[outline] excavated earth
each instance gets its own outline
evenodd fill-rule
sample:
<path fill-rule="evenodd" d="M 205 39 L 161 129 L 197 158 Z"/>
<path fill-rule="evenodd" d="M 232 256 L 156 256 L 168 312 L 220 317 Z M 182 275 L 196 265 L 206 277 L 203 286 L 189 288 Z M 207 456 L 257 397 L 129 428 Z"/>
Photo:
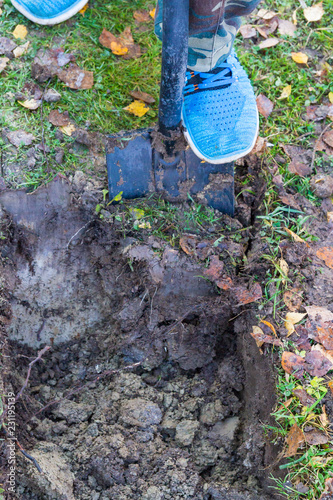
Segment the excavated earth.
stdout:
<path fill-rule="evenodd" d="M 96 203 L 101 199 L 100 186 L 77 172 L 71 181 L 60 176 L 32 194 L 21 191 L 4 191 L 0 194 L 1 228 L 1 322 L 7 325 L 7 370 L 3 375 L 6 391 L 17 393 L 23 385 L 29 364 L 46 345 L 51 347 L 33 367 L 27 388 L 16 405 L 16 433 L 22 447 L 38 462 L 42 472 L 26 457 L 17 451 L 16 493 L 8 497 L 23 500 L 128 500 L 132 499 L 149 500 L 253 500 L 274 498 L 269 477 L 277 454 L 263 430 L 274 405 L 274 381 L 269 358 L 261 355 L 249 332 L 256 320 L 254 305 L 241 305 L 232 294 L 220 290 L 203 276 L 205 263 L 145 231 L 124 232 L 119 221 L 111 215 L 101 220 L 95 214 Z M 218 251 L 235 277 L 240 270 L 235 264 L 246 250 L 255 249 L 254 237 L 247 231 L 247 243 L 224 242 Z M 234 232 L 253 223 L 255 205 L 239 207 L 239 220 L 221 219 Z M 2 465 L 6 464 L 9 449 L 2 440 Z M 245 276 L 242 284 L 251 282 L 251 276 Z"/>

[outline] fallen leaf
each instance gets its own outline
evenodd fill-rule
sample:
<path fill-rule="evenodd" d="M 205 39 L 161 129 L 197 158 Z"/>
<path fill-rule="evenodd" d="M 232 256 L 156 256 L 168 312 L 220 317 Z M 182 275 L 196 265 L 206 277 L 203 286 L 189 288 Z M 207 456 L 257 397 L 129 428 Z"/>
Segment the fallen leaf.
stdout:
<path fill-rule="evenodd" d="M 281 361 L 282 367 L 286 372 L 295 376 L 295 378 L 301 379 L 303 375 L 304 371 L 304 366 L 305 362 L 303 358 L 291 352 L 285 351 L 284 351 L 282 355 L 282 359 Z"/>
<path fill-rule="evenodd" d="M 263 8 L 258 11 L 257 16 L 262 19 L 269 20 L 276 16 L 277 14 L 274 12 Z"/>
<path fill-rule="evenodd" d="M 329 130 L 323 135 L 323 139 L 329 146 L 333 148 L 333 130 Z"/>
<path fill-rule="evenodd" d="M 322 413 L 319 417 L 320 420 L 323 427 L 328 427 L 328 426 L 330 423 L 329 419 L 327 415 L 325 405 L 323 405 L 322 409 Z"/>
<path fill-rule="evenodd" d="M 205 269 L 204 274 L 210 279 L 215 282 L 218 287 L 225 290 L 229 290 L 233 285 L 232 281 L 229 277 L 224 275 L 224 265 L 217 255 L 212 255 L 210 258 L 209 268 Z"/>
<path fill-rule="evenodd" d="M 333 269 L 333 247 L 321 247 L 323 248 L 319 248 L 316 253 L 317 257 L 325 262 L 326 266 L 330 268 L 331 269 Z"/>
<path fill-rule="evenodd" d="M 6 37 L 0 37 L 0 55 L 3 55 L 11 57 L 12 53 L 12 52 L 17 46 L 13 41 Z"/>
<path fill-rule="evenodd" d="M 155 101 L 155 100 L 150 94 L 143 92 L 140 90 L 136 91 L 132 91 L 128 93 L 135 99 L 143 101 L 149 104 L 153 104 Z"/>
<path fill-rule="evenodd" d="M 12 33 L 15 39 L 23 39 L 27 36 L 28 32 L 26 26 L 22 25 L 17 25 Z"/>
<path fill-rule="evenodd" d="M 154 19 L 155 17 L 156 9 L 155 8 L 153 9 L 150 11 L 149 10 L 149 15 L 152 16 L 150 17 Z"/>
<path fill-rule="evenodd" d="M 48 119 L 53 125 L 58 127 L 62 127 L 66 126 L 70 124 L 70 119 L 68 113 L 68 112 L 61 113 L 57 110 L 52 110 L 49 115 Z"/>
<path fill-rule="evenodd" d="M 309 319 L 306 325 L 308 329 L 308 333 L 309 337 L 315 340 L 324 346 L 324 348 L 329 350 L 333 350 L 333 313 L 327 309 L 323 307 L 313 306 L 307 306 L 306 309 Z"/>
<path fill-rule="evenodd" d="M 244 24 L 246 25 L 242 25 L 239 30 L 241 34 L 244 39 L 247 39 L 255 37 L 257 33 L 255 28 L 252 25 L 248 24 Z"/>
<path fill-rule="evenodd" d="M 144 102 L 137 100 L 135 100 L 135 101 L 123 109 L 136 116 L 141 117 L 145 115 L 149 110 L 150 109 Z"/>
<path fill-rule="evenodd" d="M 284 259 L 280 259 L 279 262 L 279 266 L 282 272 L 285 276 L 286 277 L 288 276 L 289 268 L 288 264 Z"/>
<path fill-rule="evenodd" d="M 297 347 L 299 351 L 310 351 L 312 348 L 308 334 L 308 330 L 302 325 L 297 325 L 295 328 L 295 333 L 293 336 L 293 341 Z"/>
<path fill-rule="evenodd" d="M 320 2 L 310 7 L 308 7 L 303 10 L 304 16 L 308 22 L 315 22 L 320 21 L 323 15 L 324 15 L 323 2 Z"/>
<path fill-rule="evenodd" d="M 281 41 L 277 38 L 271 37 L 273 38 L 269 38 L 261 42 L 260 42 L 258 46 L 261 50 L 270 48 L 275 46 Z"/>
<path fill-rule="evenodd" d="M 85 13 L 87 10 L 89 6 L 88 1 L 80 11 L 79 9 L 79 13 L 84 17 Z"/>
<path fill-rule="evenodd" d="M 302 389 L 295 389 L 293 392 L 293 393 L 299 400 L 303 406 L 310 407 L 316 402 L 316 399 L 309 395 L 305 389 L 301 388 Z"/>
<path fill-rule="evenodd" d="M 330 102 L 333 104 L 333 92 L 329 92 L 328 97 Z"/>
<path fill-rule="evenodd" d="M 318 500 L 331 500 L 333 495 L 333 479 L 332 477 L 328 477 L 330 478 L 325 479 L 325 488 L 322 494 Z"/>
<path fill-rule="evenodd" d="M 188 255 L 194 255 L 195 253 L 196 246 L 198 241 L 196 237 L 194 236 L 188 235 L 180 238 L 179 243 L 183 251 Z M 223 269 L 223 263 L 218 259 L 217 255 L 213 257 L 217 257 L 217 260 L 211 260 L 210 262 L 210 266 L 207 270 L 207 276 L 213 277 L 213 275 L 215 275 Z M 222 266 L 219 265 L 219 262 L 221 262 Z"/>
<path fill-rule="evenodd" d="M 70 88 L 76 90 L 81 90 L 93 88 L 94 80 L 93 72 L 85 70 L 80 68 L 75 64 L 71 63 L 68 68 L 65 68 L 57 73 L 58 78 L 63 82 Z"/>
<path fill-rule="evenodd" d="M 233 292 L 238 302 L 238 304 L 242 304 L 243 305 L 251 303 L 261 299 L 262 297 L 262 291 L 260 286 L 259 283 L 255 283 L 251 288 L 252 289 L 248 290 L 244 287 L 240 286 L 233 288 Z"/>
<path fill-rule="evenodd" d="M 259 113 L 265 117 L 266 118 L 270 115 L 273 110 L 274 106 L 273 102 L 263 94 L 260 94 L 257 98 L 256 100 Z"/>
<path fill-rule="evenodd" d="M 251 154 L 261 154 L 266 150 L 267 146 L 267 139 L 260 136 L 258 136 L 255 144 L 251 152 Z"/>
<path fill-rule="evenodd" d="M 300 176 L 303 177 L 310 175 L 312 172 L 311 166 L 303 162 L 296 159 L 293 159 L 289 165 L 288 166 L 288 171 L 292 173 Z"/>
<path fill-rule="evenodd" d="M 294 399 L 294 397 L 289 398 L 288 400 L 281 404 L 281 405 L 278 409 L 278 411 L 280 411 L 286 408 L 288 408 L 293 401 Z"/>
<path fill-rule="evenodd" d="M 10 60 L 8 57 L 1 57 L 0 60 L 0 73 L 6 68 L 7 64 Z"/>
<path fill-rule="evenodd" d="M 310 445 L 320 445 L 328 443 L 329 439 L 326 435 L 326 434 L 318 430 L 315 429 L 307 432 L 304 432 L 304 437 L 306 442 Z"/>
<path fill-rule="evenodd" d="M 278 30 L 279 34 L 284 35 L 286 35 L 294 37 L 297 29 L 295 23 L 291 22 L 291 21 L 279 19 L 278 22 Z"/>
<path fill-rule="evenodd" d="M 116 55 L 121 56 L 126 54 L 127 52 L 128 54 L 128 48 L 119 43 L 114 41 L 115 42 L 111 42 L 110 47 L 112 52 Z"/>
<path fill-rule="evenodd" d="M 292 89 L 291 85 L 286 85 L 288 86 L 284 87 L 281 93 L 280 97 L 276 98 L 279 100 L 285 99 L 289 97 L 291 93 L 291 89 Z"/>
<path fill-rule="evenodd" d="M 329 222 L 333 222 L 333 212 L 327 212 L 327 221 Z"/>
<path fill-rule="evenodd" d="M 294 289 L 284 292 L 283 297 L 284 302 L 288 309 L 293 312 L 297 311 L 301 306 L 302 304 L 302 297 L 301 293 L 302 293 L 299 288 L 294 288 Z"/>
<path fill-rule="evenodd" d="M 297 25 L 297 10 L 298 9 L 294 10 L 292 15 L 293 23 L 296 27 Z"/>
<path fill-rule="evenodd" d="M 42 101 L 41 100 L 37 100 L 33 98 L 28 100 L 22 101 L 18 101 L 19 104 L 25 108 L 29 109 L 30 110 L 36 110 L 40 106 Z"/>
<path fill-rule="evenodd" d="M 330 380 L 328 383 L 328 387 L 329 387 L 332 394 L 333 396 L 333 380 Z"/>
<path fill-rule="evenodd" d="M 286 205 L 290 206 L 295 209 L 297 210 L 301 210 L 301 208 L 299 204 L 296 200 L 294 196 L 295 195 L 289 194 L 285 192 L 286 193 L 280 193 L 279 196 L 280 200 Z"/>
<path fill-rule="evenodd" d="M 306 315 L 306 313 L 287 312 L 285 320 L 285 328 L 286 328 L 288 332 L 288 336 L 290 336 L 295 330 L 295 329 L 294 325 L 300 322 Z"/>
<path fill-rule="evenodd" d="M 304 436 L 303 431 L 299 428 L 297 424 L 295 423 L 291 428 L 286 438 L 286 443 L 288 447 L 284 455 L 286 457 L 290 457 L 295 456 L 300 445 L 304 443 Z"/>
<path fill-rule="evenodd" d="M 20 57 L 26 53 L 27 53 L 30 43 L 28 40 L 26 43 L 17 47 L 13 50 L 13 55 L 14 53 L 15 58 Z"/>
<path fill-rule="evenodd" d="M 15 146 L 18 147 L 22 145 L 27 146 L 31 144 L 35 138 L 31 133 L 27 133 L 23 130 L 18 130 L 7 133 L 7 137 L 10 142 Z"/>
<path fill-rule="evenodd" d="M 265 320 L 261 320 L 260 322 L 264 324 L 270 328 L 274 334 L 276 337 L 277 335 L 276 330 L 274 326 L 269 322 Z"/>
<path fill-rule="evenodd" d="M 310 375 L 314 376 L 321 377 L 333 368 L 333 365 L 326 356 L 324 356 L 321 352 L 317 350 L 313 350 L 313 351 L 306 353 L 305 360 L 304 368 Z"/>
<path fill-rule="evenodd" d="M 133 14 L 134 19 L 141 23 L 150 21 L 151 17 L 150 18 L 149 12 L 142 10 L 135 10 Z"/>
<path fill-rule="evenodd" d="M 305 240 L 300 237 L 295 233 L 291 230 L 289 228 L 285 227 L 285 231 L 292 237 L 294 241 L 299 242 L 306 244 L 307 247 L 309 247 L 309 245 Z"/>
<path fill-rule="evenodd" d="M 71 123 L 70 124 L 62 127 L 60 127 L 60 129 L 64 134 L 68 136 L 72 136 L 73 133 L 76 129 L 75 125 Z"/>
<path fill-rule="evenodd" d="M 257 326 L 252 326 L 253 330 L 254 331 L 250 332 L 251 336 L 255 339 L 257 344 L 259 348 L 261 347 L 263 343 L 267 343 L 272 344 L 276 346 L 282 347 L 283 345 L 282 341 L 279 339 L 272 337 L 274 336 L 267 335 L 263 332 L 261 328 Z"/>
<path fill-rule="evenodd" d="M 324 348 L 323 346 L 319 344 L 316 344 L 312 346 L 311 350 L 314 351 L 318 351 L 322 353 L 332 364 L 333 366 L 333 350 L 329 350 Z"/>
<path fill-rule="evenodd" d="M 269 35 L 276 31 L 276 30 L 278 26 L 278 22 L 277 18 L 273 18 L 267 22 L 266 23 L 265 25 L 256 26 L 256 30 L 260 33 L 260 35 L 267 39 Z"/>
<path fill-rule="evenodd" d="M 117 37 L 108 31 L 103 28 L 103 30 L 99 38 L 99 42 L 105 47 L 112 50 L 112 44 L 118 44 L 113 46 L 113 48 L 118 50 L 128 48 L 123 54 L 119 54 L 125 59 L 133 59 L 137 58 L 141 56 L 141 49 L 139 45 L 135 44 L 132 35 L 130 27 L 128 27 Z"/>
<path fill-rule="evenodd" d="M 291 56 L 293 60 L 294 61 L 299 64 L 307 64 L 308 60 L 308 58 L 307 54 L 300 52 L 291 52 Z"/>
<path fill-rule="evenodd" d="M 61 47 L 57 49 L 42 49 L 38 50 L 31 67 L 31 73 L 33 78 L 39 82 L 44 82 L 57 75 L 59 71 L 61 71 L 63 67 L 69 63 L 74 61 L 76 57 L 69 53 L 65 53 Z"/>

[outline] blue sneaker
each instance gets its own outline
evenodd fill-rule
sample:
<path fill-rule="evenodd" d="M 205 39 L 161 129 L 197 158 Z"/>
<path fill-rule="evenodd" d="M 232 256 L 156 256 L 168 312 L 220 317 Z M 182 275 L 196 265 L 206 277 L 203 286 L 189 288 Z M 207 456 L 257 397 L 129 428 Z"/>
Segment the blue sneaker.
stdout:
<path fill-rule="evenodd" d="M 248 154 L 254 146 L 257 138 L 259 126 L 259 119 L 255 96 L 250 81 L 233 51 L 224 63 L 208 73 L 202 73 L 188 70 L 186 74 L 186 83 L 184 89 L 184 100 L 182 110 L 182 118 L 185 137 L 194 153 L 200 158 L 212 164 L 228 163 Z"/>
<path fill-rule="evenodd" d="M 43 25 L 52 25 L 60 23 L 67 20 L 76 14 L 87 4 L 88 0 L 11 0 L 12 5 L 28 19 L 35 23 Z"/>

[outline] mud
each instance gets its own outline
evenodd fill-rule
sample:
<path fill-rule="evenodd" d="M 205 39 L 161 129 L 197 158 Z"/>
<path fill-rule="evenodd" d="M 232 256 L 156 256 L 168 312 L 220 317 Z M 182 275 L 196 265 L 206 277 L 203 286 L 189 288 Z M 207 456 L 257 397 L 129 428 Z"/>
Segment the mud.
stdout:
<path fill-rule="evenodd" d="M 93 211 L 100 198 L 100 186 L 77 175 L 71 183 L 61 177 L 32 194 L 5 191 L 0 194 L 1 216 L 8 229 L 5 239 L 1 240 L 2 270 L 10 303 L 12 319 L 7 328 L 10 344 L 13 374 L 5 379 L 8 389 L 18 392 L 26 375 L 27 365 L 45 344 L 52 347 L 34 367 L 29 382 L 29 389 L 16 405 L 20 442 L 42 468 L 42 474 L 26 457 L 18 456 L 16 498 L 24 500 L 60 499 L 221 500 L 252 500 L 273 498 L 268 477 L 277 452 L 272 448 L 263 432 L 262 423 L 267 422 L 274 403 L 274 383 L 269 359 L 260 355 L 255 342 L 247 332 L 255 319 L 251 306 L 240 307 L 228 292 L 218 293 L 215 286 L 203 277 L 205 263 L 148 234 L 124 233 L 110 213 L 110 221 L 100 221 Z M 236 269 L 228 251 L 224 266 Z M 233 251 L 240 252 L 242 245 L 233 243 Z M 2 453 L 6 457 L 6 448 L 3 444 Z"/>

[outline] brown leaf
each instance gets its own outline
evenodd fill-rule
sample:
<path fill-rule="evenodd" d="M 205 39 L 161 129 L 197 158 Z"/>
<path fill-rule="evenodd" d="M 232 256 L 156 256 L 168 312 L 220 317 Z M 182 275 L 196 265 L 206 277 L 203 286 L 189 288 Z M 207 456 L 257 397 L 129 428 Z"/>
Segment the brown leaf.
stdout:
<path fill-rule="evenodd" d="M 300 445 L 304 443 L 304 436 L 303 431 L 299 428 L 297 424 L 295 423 L 291 428 L 286 438 L 286 443 L 288 447 L 286 451 L 284 456 L 286 457 L 290 457 L 295 456 Z"/>
<path fill-rule="evenodd" d="M 246 25 L 242 25 L 239 30 L 241 34 L 244 39 L 247 39 L 255 37 L 257 33 L 255 28 L 249 24 L 244 24 Z"/>
<path fill-rule="evenodd" d="M 323 405 L 322 410 L 322 414 L 319 416 L 322 426 L 327 428 L 330 423 L 329 419 L 327 415 L 325 405 Z"/>
<path fill-rule="evenodd" d="M 7 133 L 7 137 L 10 142 L 15 146 L 18 147 L 22 145 L 27 146 L 32 144 L 33 140 L 35 140 L 35 138 L 31 133 L 27 133 L 23 130 L 18 130 Z"/>
<path fill-rule="evenodd" d="M 85 70 L 80 68 L 75 64 L 71 63 L 68 68 L 63 69 L 57 73 L 59 79 L 65 83 L 69 88 L 77 90 L 89 89 L 93 87 L 94 81 L 93 72 Z"/>
<path fill-rule="evenodd" d="M 325 481 L 325 489 L 319 499 L 320 500 L 332 500 L 333 494 L 333 478 L 327 478 Z"/>
<path fill-rule="evenodd" d="M 326 434 L 316 429 L 306 432 L 304 432 L 304 437 L 306 442 L 310 445 L 320 445 L 328 443 L 329 439 Z"/>
<path fill-rule="evenodd" d="M 179 243 L 183 251 L 188 255 L 194 255 L 198 239 L 195 236 L 187 235 L 180 238 Z M 212 270 L 210 265 L 210 268 L 206 271 Z M 214 265 L 212 261 L 210 263 Z M 217 263 L 217 267 L 218 269 L 218 265 Z M 207 275 L 209 276 L 208 272 Z M 218 256 L 213 256 L 216 257 Z"/>
<path fill-rule="evenodd" d="M 145 102 L 151 104 L 155 102 L 155 100 L 151 95 L 141 91 L 142 90 L 137 90 L 139 91 L 132 91 L 128 93 L 134 98 Z"/>
<path fill-rule="evenodd" d="M 329 130 L 323 135 L 323 139 L 327 145 L 328 144 L 331 147 L 333 148 L 333 130 Z"/>
<path fill-rule="evenodd" d="M 261 34 L 260 35 L 266 38 L 276 30 L 278 26 L 278 21 L 276 17 L 275 17 L 270 20 L 265 23 L 267 24 L 256 26 L 257 31 Z"/>
<path fill-rule="evenodd" d="M 286 205 L 290 206 L 295 209 L 297 210 L 301 210 L 301 208 L 294 196 L 294 195 L 286 193 L 279 195 L 280 200 Z"/>
<path fill-rule="evenodd" d="M 278 30 L 279 34 L 284 35 L 293 36 L 291 37 L 295 36 L 295 31 L 296 33 L 297 28 L 294 23 L 291 22 L 291 21 L 279 19 L 278 21 L 279 23 Z"/>
<path fill-rule="evenodd" d="M 47 80 L 56 76 L 63 66 L 64 66 L 75 59 L 73 55 L 65 52 L 61 47 L 57 49 L 40 49 L 37 53 L 35 57 L 32 65 L 31 70 L 32 77 L 36 80 L 40 82 L 44 82 Z"/>
<path fill-rule="evenodd" d="M 261 299 L 262 297 L 262 291 L 260 286 L 259 283 L 255 283 L 251 288 L 252 289 L 248 290 L 244 287 L 240 286 L 234 287 L 233 292 L 237 300 L 238 304 L 242 304 L 243 305 L 254 302 Z"/>
<path fill-rule="evenodd" d="M 253 327 L 253 332 L 250 332 L 251 336 L 256 340 L 258 346 L 258 342 L 262 344 L 263 343 L 267 343 L 282 347 L 283 345 L 282 341 L 279 339 L 275 338 L 272 336 L 264 334 L 264 332 L 258 327 Z"/>
<path fill-rule="evenodd" d="M 261 42 L 258 46 L 261 50 L 267 49 L 276 46 L 280 41 L 280 39 L 276 38 L 272 37 L 274 38 L 268 38 L 268 39 Z"/>
<path fill-rule="evenodd" d="M 309 320 L 306 325 L 308 332 L 309 337 L 321 343 L 325 348 L 329 350 L 333 350 L 333 313 L 325 308 L 321 307 L 313 306 L 306 307 L 307 313 L 308 311 Z"/>
<path fill-rule="evenodd" d="M 5 69 L 7 64 L 10 60 L 8 57 L 0 57 L 0 73 Z"/>
<path fill-rule="evenodd" d="M 256 154 L 260 155 L 261 154 L 266 150 L 267 144 L 267 139 L 260 136 L 258 136 L 255 144 L 251 152 L 251 154 Z"/>
<path fill-rule="evenodd" d="M 121 55 L 124 59 L 134 59 L 139 57 L 142 55 L 140 46 L 134 43 L 130 27 L 126 27 L 124 31 L 117 37 L 108 31 L 103 28 L 103 30 L 99 38 L 99 42 L 107 48 L 112 50 L 112 43 L 116 43 L 119 47 L 128 49 L 128 51 Z"/>
<path fill-rule="evenodd" d="M 333 247 L 321 247 L 323 248 L 319 248 L 316 253 L 317 257 L 325 262 L 326 266 L 330 268 L 331 269 L 333 269 Z"/>
<path fill-rule="evenodd" d="M 311 166 L 310 166 L 302 161 L 295 159 L 294 158 L 288 166 L 288 168 L 289 172 L 293 173 L 302 177 L 304 177 L 311 174 L 312 172 Z"/>
<path fill-rule="evenodd" d="M 295 354 L 291 352 L 285 351 L 284 351 L 282 355 L 282 367 L 286 372 L 295 376 L 296 378 L 301 379 L 303 375 L 304 371 L 304 360 L 302 357 Z"/>
<path fill-rule="evenodd" d="M 273 110 L 274 106 L 273 102 L 263 94 L 260 94 L 257 98 L 256 100 L 259 113 L 263 115 L 266 118 L 270 115 Z"/>
<path fill-rule="evenodd" d="M 142 10 L 135 10 L 133 14 L 134 19 L 140 23 L 147 22 L 149 22 L 151 19 L 149 12 Z"/>
<path fill-rule="evenodd" d="M 294 288 L 291 290 L 287 290 L 289 291 L 284 292 L 283 297 L 284 302 L 287 307 L 289 310 L 294 312 L 298 310 L 301 307 L 302 303 L 302 293 L 300 289 L 298 288 Z"/>
<path fill-rule="evenodd" d="M 304 368 L 310 375 L 320 377 L 324 375 L 333 368 L 332 363 L 319 351 L 314 350 L 308 353 L 306 353 L 305 360 Z"/>
<path fill-rule="evenodd" d="M 4 55 L 8 57 L 12 57 L 12 52 L 17 46 L 12 40 L 6 37 L 0 37 L 0 55 Z"/>
<path fill-rule="evenodd" d="M 63 113 L 61 113 L 57 110 L 52 110 L 49 115 L 48 119 L 54 126 L 61 127 L 66 126 L 70 123 L 70 119 L 67 110 Z"/>
<path fill-rule="evenodd" d="M 303 406 L 311 407 L 316 401 L 316 399 L 311 396 L 307 393 L 305 389 L 301 388 L 303 389 L 295 389 L 293 392 L 293 393 L 300 401 Z"/>

